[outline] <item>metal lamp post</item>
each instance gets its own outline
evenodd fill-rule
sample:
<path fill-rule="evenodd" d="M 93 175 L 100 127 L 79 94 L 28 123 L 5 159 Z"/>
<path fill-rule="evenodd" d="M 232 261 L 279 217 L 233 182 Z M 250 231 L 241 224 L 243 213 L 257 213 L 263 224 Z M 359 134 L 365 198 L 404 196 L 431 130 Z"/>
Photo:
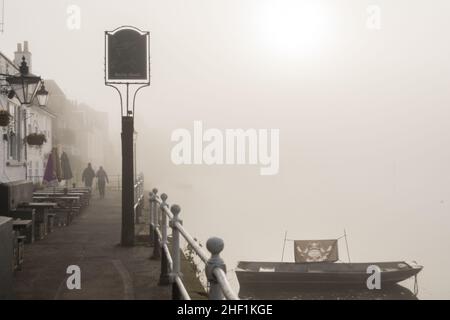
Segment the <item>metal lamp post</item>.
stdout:
<path fill-rule="evenodd" d="M 40 107 L 46 107 L 48 102 L 49 93 L 46 89 L 45 86 L 44 81 L 42 81 L 40 89 L 36 92 L 36 96 Z"/>
<path fill-rule="evenodd" d="M 6 77 L 6 81 L 10 86 L 16 97 L 22 105 L 30 106 L 35 96 L 40 83 L 41 83 L 41 77 L 29 73 L 29 68 L 23 56 L 21 65 L 19 69 L 20 73 L 10 76 L 12 75 Z"/>

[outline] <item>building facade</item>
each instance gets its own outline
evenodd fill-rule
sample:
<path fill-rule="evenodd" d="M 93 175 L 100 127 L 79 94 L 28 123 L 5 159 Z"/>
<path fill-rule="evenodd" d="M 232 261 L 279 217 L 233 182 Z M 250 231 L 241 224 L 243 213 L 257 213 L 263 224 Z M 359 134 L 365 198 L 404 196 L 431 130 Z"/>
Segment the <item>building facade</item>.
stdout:
<path fill-rule="evenodd" d="M 52 151 L 53 145 L 53 120 L 57 117 L 46 108 L 42 108 L 33 104 L 27 112 L 27 117 L 26 121 L 27 125 L 27 134 L 34 133 L 41 133 L 45 135 L 47 141 L 42 146 L 38 147 L 29 146 L 25 145 L 27 158 L 26 166 L 27 172 L 27 180 L 31 181 L 36 184 L 42 183 L 48 159 Z"/>
<path fill-rule="evenodd" d="M 11 115 L 11 120 L 9 124 L 0 128 L 2 134 L 0 144 L 0 183 L 28 180 L 36 184 L 42 184 L 49 156 L 55 147 L 59 156 L 65 151 L 70 161 L 73 177 L 68 183 L 81 184 L 81 173 L 90 161 L 96 170 L 102 165 L 109 172 L 115 172 L 117 168 L 117 161 L 110 158 L 112 147 L 109 138 L 108 117 L 107 113 L 99 112 L 88 105 L 68 99 L 59 85 L 53 80 L 45 80 L 45 85 L 49 93 L 48 106 L 40 107 L 35 101 L 29 106 L 22 106 L 17 99 L 9 100 L 7 83 L 3 80 L 0 98 L 0 110 L 8 110 Z M 31 74 L 33 62 L 27 41 L 22 44 L 18 44 L 13 60 L 9 60 L 4 54 L 0 53 L 0 73 L 10 75 L 19 73 L 18 67 L 24 57 Z M 46 141 L 42 146 L 36 147 L 26 144 L 26 136 L 33 133 L 45 134 Z"/>
<path fill-rule="evenodd" d="M 0 127 L 1 136 L 0 147 L 0 183 L 24 180 L 26 180 L 26 158 L 25 147 L 23 140 L 25 133 L 26 110 L 20 104 L 16 99 L 12 100 L 8 98 L 7 86 L 3 79 L 0 84 L 1 85 L 0 102 L 0 110 L 9 111 L 11 117 L 8 125 Z M 2 53 L 0 51 L 0 73 L 10 75 L 15 74 L 19 72 L 17 66 Z"/>

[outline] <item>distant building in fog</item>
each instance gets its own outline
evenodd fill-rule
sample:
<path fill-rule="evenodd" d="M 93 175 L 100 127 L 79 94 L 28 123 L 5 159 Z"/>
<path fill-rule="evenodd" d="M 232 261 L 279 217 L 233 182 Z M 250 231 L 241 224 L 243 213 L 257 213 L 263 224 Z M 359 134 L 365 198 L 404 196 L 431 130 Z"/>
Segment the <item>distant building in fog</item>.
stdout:
<path fill-rule="evenodd" d="M 104 165 L 107 151 L 106 147 L 108 140 L 108 134 L 109 130 L 108 121 L 108 114 L 104 112 L 99 112 L 93 109 L 89 106 L 85 104 L 78 104 L 77 112 L 81 119 L 83 126 L 80 131 L 80 136 L 81 140 L 86 142 L 80 145 L 82 152 L 90 162 L 92 162 L 93 166 L 97 168 Z"/>
<path fill-rule="evenodd" d="M 60 152 L 65 151 L 68 155 L 71 161 L 72 169 L 74 176 L 74 182 L 81 183 L 81 173 L 90 161 L 95 169 L 101 166 L 113 170 L 111 163 L 114 163 L 107 156 L 110 147 L 108 117 L 107 113 L 97 111 L 83 103 L 79 104 L 75 101 L 69 100 L 55 81 L 51 80 L 46 80 L 46 86 L 50 94 L 48 107 L 56 116 L 53 122 L 54 127 L 53 136 L 54 145 L 57 146 Z"/>

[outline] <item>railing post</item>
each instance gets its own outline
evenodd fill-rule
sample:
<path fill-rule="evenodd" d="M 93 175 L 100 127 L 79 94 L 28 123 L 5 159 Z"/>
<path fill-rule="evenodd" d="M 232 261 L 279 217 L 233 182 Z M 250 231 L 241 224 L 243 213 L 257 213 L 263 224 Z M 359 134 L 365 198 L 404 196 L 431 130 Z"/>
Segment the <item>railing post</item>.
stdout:
<path fill-rule="evenodd" d="M 176 225 L 178 223 L 182 224 L 182 220 L 178 217 L 181 209 L 178 205 L 174 205 L 170 208 L 173 215 L 173 219 L 170 223 L 170 227 L 172 228 L 172 258 L 173 262 L 172 279 L 172 300 L 180 300 L 181 298 L 178 286 L 174 278 L 178 276 L 180 277 L 182 276 L 180 270 L 181 270 L 180 263 L 180 233 Z"/>
<path fill-rule="evenodd" d="M 140 198 L 140 186 L 138 182 L 137 184 L 134 191 L 134 212 L 135 224 L 139 224 L 140 220 L 141 213 Z"/>
<path fill-rule="evenodd" d="M 222 239 L 218 238 L 210 238 L 207 242 L 206 246 L 208 251 L 212 254 L 206 265 L 205 271 L 209 284 L 209 300 L 224 300 L 224 296 L 221 287 L 213 273 L 215 268 L 221 268 L 226 274 L 226 266 L 223 260 L 220 255 L 224 248 L 224 243 Z"/>
<path fill-rule="evenodd" d="M 170 271 L 168 262 L 168 258 L 164 249 L 165 246 L 166 248 L 168 243 L 167 238 L 167 226 L 168 228 L 167 219 L 167 215 L 164 210 L 164 208 L 168 207 L 167 201 L 168 197 L 165 193 L 161 195 L 162 202 L 160 206 L 162 217 L 161 230 L 162 234 L 161 249 L 161 270 L 159 284 L 161 286 L 170 284 Z"/>
<path fill-rule="evenodd" d="M 149 241 L 151 246 L 154 246 L 154 238 L 155 228 L 154 230 L 155 225 L 154 221 L 156 205 L 156 198 L 158 191 L 156 188 L 150 193 L 150 212 L 149 219 L 150 217 L 149 226 Z"/>
<path fill-rule="evenodd" d="M 160 228 L 160 218 L 159 220 L 160 212 L 160 208 L 157 203 L 158 202 L 154 201 L 154 230 L 153 237 L 154 235 L 153 244 L 153 252 L 152 259 L 156 260 L 160 259 L 161 255 L 161 244 L 159 235 L 158 231 Z"/>
<path fill-rule="evenodd" d="M 139 216 L 141 222 L 142 220 L 144 209 L 145 200 L 144 197 L 144 181 L 142 180 L 140 185 L 139 194 L 139 199 L 138 197 L 139 203 Z"/>

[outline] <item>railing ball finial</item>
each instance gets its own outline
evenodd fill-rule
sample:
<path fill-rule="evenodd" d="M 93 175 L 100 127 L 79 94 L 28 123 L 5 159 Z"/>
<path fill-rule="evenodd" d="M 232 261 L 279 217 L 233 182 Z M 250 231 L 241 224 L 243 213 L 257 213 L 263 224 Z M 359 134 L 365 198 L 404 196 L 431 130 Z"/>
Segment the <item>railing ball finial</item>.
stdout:
<path fill-rule="evenodd" d="M 208 239 L 206 246 L 209 252 L 213 255 L 218 255 L 223 251 L 224 247 L 224 242 L 221 238 L 215 237 Z"/>
<path fill-rule="evenodd" d="M 223 300 L 224 296 L 220 285 L 213 271 L 217 268 L 222 269 L 226 274 L 226 266 L 223 260 L 220 255 L 224 248 L 224 241 L 220 238 L 214 237 L 207 240 L 206 245 L 207 249 L 211 254 L 211 256 L 207 262 L 205 268 L 205 272 L 210 286 L 209 295 L 209 300 Z"/>
<path fill-rule="evenodd" d="M 175 206 L 174 204 L 171 208 L 171 212 L 175 215 L 173 216 L 178 216 L 181 211 L 181 210 L 180 206 L 175 204 Z"/>

